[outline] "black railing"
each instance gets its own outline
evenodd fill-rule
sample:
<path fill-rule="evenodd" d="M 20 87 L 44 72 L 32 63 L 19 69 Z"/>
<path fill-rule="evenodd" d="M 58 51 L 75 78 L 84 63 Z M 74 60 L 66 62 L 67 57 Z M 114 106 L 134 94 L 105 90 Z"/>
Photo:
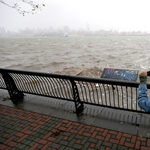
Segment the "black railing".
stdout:
<path fill-rule="evenodd" d="M 137 100 L 137 95 L 139 83 L 138 82 L 134 82 L 115 80 L 96 78 L 83 77 L 64 75 L 53 74 L 37 72 L 24 71 L 5 69 L 0 69 L 0 88 L 7 89 L 10 95 L 11 100 L 15 103 L 19 100 L 23 98 L 23 93 L 35 94 L 37 95 L 46 96 L 54 98 L 62 99 L 75 102 L 76 112 L 79 113 L 83 110 L 83 105 L 84 103 L 88 104 L 95 105 L 112 108 L 125 110 L 146 113 L 146 112 L 138 107 Z M 150 84 L 147 84 L 148 90 L 150 89 Z"/>

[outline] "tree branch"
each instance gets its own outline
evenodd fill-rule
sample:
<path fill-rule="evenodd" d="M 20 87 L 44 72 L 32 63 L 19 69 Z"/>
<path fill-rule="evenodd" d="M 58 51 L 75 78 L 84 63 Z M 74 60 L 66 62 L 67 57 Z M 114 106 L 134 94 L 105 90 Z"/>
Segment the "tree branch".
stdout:
<path fill-rule="evenodd" d="M 11 8 L 13 8 L 17 10 L 18 12 L 24 16 L 27 12 L 28 15 L 30 13 L 35 14 L 36 13 L 35 10 L 39 10 L 40 9 L 41 11 L 41 7 L 45 6 L 46 5 L 42 4 L 41 5 L 34 2 L 30 0 L 21 0 L 22 2 L 28 4 L 32 7 L 31 10 L 32 11 L 29 11 L 21 10 L 21 8 L 17 3 L 17 1 L 14 5 L 10 5 L 2 0 L 0 0 L 0 4 L 1 3 Z"/>
<path fill-rule="evenodd" d="M 14 8 L 15 8 L 15 4 L 14 6 L 12 6 L 6 3 L 2 0 L 0 0 L 0 4 L 1 3 L 9 7 Z"/>

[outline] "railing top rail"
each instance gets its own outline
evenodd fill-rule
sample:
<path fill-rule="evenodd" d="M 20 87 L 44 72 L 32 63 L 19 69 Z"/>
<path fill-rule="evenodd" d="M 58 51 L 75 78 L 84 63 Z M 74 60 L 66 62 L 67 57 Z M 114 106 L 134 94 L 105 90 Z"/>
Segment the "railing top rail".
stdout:
<path fill-rule="evenodd" d="M 67 79 L 80 81 L 85 82 L 101 83 L 105 84 L 116 85 L 125 86 L 138 87 L 140 83 L 139 82 L 127 81 L 110 79 L 98 78 L 87 77 L 79 76 L 64 75 L 60 74 L 45 73 L 41 72 L 28 71 L 20 70 L 8 69 L 0 68 L 0 72 L 6 72 L 15 73 L 29 75 L 35 75 L 48 77 L 55 78 Z M 149 89 L 150 89 L 150 85 L 148 82 L 147 87 Z"/>

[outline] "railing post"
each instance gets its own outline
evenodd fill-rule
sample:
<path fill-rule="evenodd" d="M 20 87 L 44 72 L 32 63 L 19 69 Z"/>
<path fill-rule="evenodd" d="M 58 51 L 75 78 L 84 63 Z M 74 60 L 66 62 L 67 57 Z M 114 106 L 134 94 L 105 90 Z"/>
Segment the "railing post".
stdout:
<path fill-rule="evenodd" d="M 13 79 L 12 78 L 7 72 L 1 72 L 3 78 L 5 82 L 8 92 L 13 103 L 15 104 L 19 101 L 23 100 L 24 95 L 23 92 L 18 90 Z"/>
<path fill-rule="evenodd" d="M 75 80 L 71 80 L 73 91 L 73 95 L 76 109 L 76 113 L 79 114 L 84 110 L 84 106 L 82 101 L 80 99 L 77 86 L 75 82 L 73 81 Z"/>

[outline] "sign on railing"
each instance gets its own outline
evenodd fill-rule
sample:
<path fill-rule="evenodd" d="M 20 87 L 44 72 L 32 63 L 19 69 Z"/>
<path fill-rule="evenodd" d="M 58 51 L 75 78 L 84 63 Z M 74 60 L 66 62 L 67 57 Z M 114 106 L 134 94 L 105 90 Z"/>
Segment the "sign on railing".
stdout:
<path fill-rule="evenodd" d="M 118 69 L 104 68 L 103 72 L 101 76 L 101 78 L 113 79 L 120 80 L 136 81 L 137 81 L 137 79 L 139 71 L 137 70 L 130 70 L 122 69 Z"/>

